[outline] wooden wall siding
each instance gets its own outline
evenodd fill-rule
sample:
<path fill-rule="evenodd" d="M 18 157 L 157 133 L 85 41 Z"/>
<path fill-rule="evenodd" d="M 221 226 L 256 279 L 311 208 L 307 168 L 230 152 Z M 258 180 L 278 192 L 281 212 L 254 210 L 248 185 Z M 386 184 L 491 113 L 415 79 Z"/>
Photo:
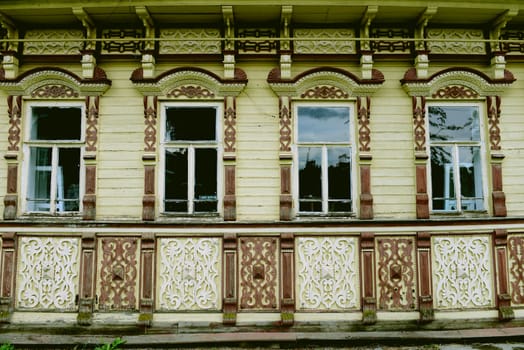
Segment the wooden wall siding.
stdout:
<path fill-rule="evenodd" d="M 378 310 L 416 310 L 418 302 L 417 297 L 415 246 L 413 238 L 380 237 L 376 238 L 377 274 L 377 286 Z"/>
<path fill-rule="evenodd" d="M 524 306 L 524 235 L 520 234 L 518 235 L 511 235 L 508 239 L 508 258 L 509 262 L 508 266 L 509 274 L 509 283 L 511 298 L 511 304 L 514 306 Z"/>
<path fill-rule="evenodd" d="M 37 237 L 19 237 L 19 258 L 17 266 L 16 297 L 16 308 L 20 310 L 71 311 L 77 311 L 75 299 L 78 294 L 80 259 L 80 240 L 75 238 Z"/>
<path fill-rule="evenodd" d="M 161 238 L 158 243 L 157 276 L 157 310 L 164 311 L 189 311 L 220 310 L 222 297 L 221 289 L 222 273 L 222 243 L 220 238 Z"/>
<path fill-rule="evenodd" d="M 98 280 L 99 284 L 98 289 L 98 310 L 103 311 L 130 310 L 137 310 L 138 305 L 137 300 L 138 282 L 139 264 L 139 239 L 132 237 L 128 238 L 120 237 L 103 237 L 99 239 L 99 273 Z"/>
<path fill-rule="evenodd" d="M 435 309 L 443 310 L 454 309 L 488 308 L 494 306 L 494 296 L 493 275 L 492 248 L 490 236 L 484 235 L 477 235 L 475 236 L 444 236 L 432 237 L 432 254 L 433 288 Z"/>
<path fill-rule="evenodd" d="M 279 239 L 275 237 L 240 237 L 238 249 L 239 255 L 239 311 L 278 311 L 280 298 L 279 275 Z"/>
<path fill-rule="evenodd" d="M 297 311 L 315 310 L 322 311 L 331 311 L 356 310 L 360 309 L 359 270 L 359 258 L 358 239 L 354 237 L 295 237 L 296 266 L 295 275 L 296 307 Z"/>

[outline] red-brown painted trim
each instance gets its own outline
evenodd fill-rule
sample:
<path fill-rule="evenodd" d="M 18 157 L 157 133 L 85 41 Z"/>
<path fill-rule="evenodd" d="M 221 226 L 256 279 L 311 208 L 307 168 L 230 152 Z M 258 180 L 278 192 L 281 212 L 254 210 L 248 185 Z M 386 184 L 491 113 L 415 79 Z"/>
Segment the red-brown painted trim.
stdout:
<path fill-rule="evenodd" d="M 149 164 L 144 166 L 144 194 L 142 202 L 143 207 L 142 210 L 142 219 L 145 221 L 151 221 L 155 220 L 155 205 L 156 201 L 155 188 L 155 164 Z"/>
<path fill-rule="evenodd" d="M 377 304 L 375 292 L 375 274 L 376 270 L 375 261 L 375 237 L 374 233 L 366 232 L 361 234 L 360 245 L 362 263 L 361 261 L 362 291 L 362 309 L 363 313 L 362 320 L 363 324 L 374 324 L 377 319 L 376 311 L 377 309 Z"/>
<path fill-rule="evenodd" d="M 138 68 L 132 72 L 130 79 L 133 83 L 152 84 L 156 84 L 161 80 L 173 74 L 180 72 L 186 71 L 190 71 L 200 73 L 207 75 L 213 79 L 223 84 L 230 84 L 247 83 L 248 81 L 246 73 L 240 68 L 235 68 L 235 73 L 233 79 L 224 79 L 212 72 L 202 68 L 192 67 L 177 67 L 162 73 L 154 78 L 143 78 L 143 68 Z"/>
<path fill-rule="evenodd" d="M 236 165 L 232 164 L 224 165 L 225 194 L 223 199 L 224 221 L 236 221 Z"/>
<path fill-rule="evenodd" d="M 6 79 L 5 76 L 0 76 L 0 82 L 18 83 L 27 77 L 44 71 L 52 71 L 60 74 L 64 74 L 68 76 L 72 79 L 76 81 L 79 85 L 100 84 L 111 85 L 111 80 L 108 79 L 106 74 L 104 70 L 99 67 L 95 67 L 94 78 L 83 79 L 74 73 L 66 69 L 58 67 L 46 66 L 44 67 L 38 67 L 27 71 L 21 74 L 14 79 Z"/>
<path fill-rule="evenodd" d="M 431 235 L 427 232 L 417 232 L 417 255 L 419 296 L 418 294 L 420 316 L 419 320 L 422 322 L 429 322 L 434 320 L 434 315 L 432 291 L 431 266 Z"/>
<path fill-rule="evenodd" d="M 416 68 L 412 67 L 405 72 L 404 78 L 400 80 L 401 84 L 412 83 L 430 83 L 434 79 L 444 74 L 452 72 L 468 72 L 474 74 L 478 76 L 486 81 L 491 84 L 508 84 L 513 83 L 516 79 L 510 71 L 505 70 L 505 74 L 504 78 L 500 79 L 493 79 L 484 73 L 475 69 L 468 67 L 453 67 L 441 70 L 435 73 L 429 77 L 424 79 L 419 79 L 417 76 L 417 72 Z"/>
<path fill-rule="evenodd" d="M 429 197 L 427 191 L 427 166 L 424 164 L 417 164 L 416 167 L 416 213 L 417 219 L 427 219 L 430 217 L 429 208 Z"/>
<path fill-rule="evenodd" d="M 281 319 L 282 325 L 289 326 L 293 325 L 294 321 L 295 303 L 294 290 L 295 286 L 294 259 L 294 233 L 285 233 L 280 235 L 281 261 Z"/>
<path fill-rule="evenodd" d="M 140 257 L 141 261 L 140 266 L 140 279 L 139 308 L 140 315 L 139 318 L 139 324 L 146 326 L 151 326 L 152 322 L 152 316 L 154 308 L 154 286 L 155 264 L 155 235 L 147 233 L 142 235 L 141 240 L 141 246 Z"/>
<path fill-rule="evenodd" d="M 511 297 L 509 288 L 508 271 L 507 230 L 494 230 L 492 235 L 494 254 L 495 273 L 496 297 L 497 306 L 498 310 L 499 320 L 506 321 L 513 319 L 515 317 L 514 312 L 511 306 Z"/>
<path fill-rule="evenodd" d="M 83 199 L 83 220 L 94 220 L 96 217 L 96 165 L 85 165 L 85 193 Z"/>
<path fill-rule="evenodd" d="M 493 213 L 494 217 L 503 217 L 507 216 L 507 212 L 505 196 L 502 185 L 502 164 L 491 164 L 492 176 L 492 191 Z"/>
<path fill-rule="evenodd" d="M 95 268 L 96 256 L 95 258 L 96 250 L 95 251 L 96 242 L 95 235 L 87 233 L 82 236 L 81 245 L 80 283 L 79 290 L 79 311 L 77 317 L 77 323 L 81 325 L 90 325 L 92 322 L 92 316 L 94 305 L 94 300 Z"/>
<path fill-rule="evenodd" d="M 1 265 L 1 281 L 0 288 L 1 286 L 0 301 L 0 323 L 8 323 L 14 310 L 14 302 L 15 274 L 16 263 L 15 256 L 17 241 L 16 233 L 3 233 L 2 236 Z"/>
<path fill-rule="evenodd" d="M 237 235 L 234 233 L 225 233 L 223 240 L 223 257 L 224 261 L 223 270 L 224 285 L 223 308 L 223 325 L 235 325 L 236 321 L 238 297 L 237 292 L 237 253 L 238 249 L 237 242 Z"/>
<path fill-rule="evenodd" d="M 17 218 L 18 198 L 17 188 L 18 186 L 17 182 L 18 178 L 18 163 L 8 164 L 7 169 L 7 192 L 4 198 L 4 209 L 3 216 L 4 220 L 13 220 Z"/>
<path fill-rule="evenodd" d="M 370 174 L 371 170 L 369 165 L 360 164 L 360 186 L 361 190 L 360 197 L 360 219 L 373 219 L 373 197 L 371 193 L 371 176 Z"/>
<path fill-rule="evenodd" d="M 281 164 L 280 167 L 281 192 L 280 197 L 280 209 L 279 213 L 281 221 L 288 221 L 292 219 L 292 210 L 293 202 L 292 204 L 291 183 L 291 165 L 287 164 Z"/>
<path fill-rule="evenodd" d="M 268 75 L 267 80 L 268 83 L 295 83 L 299 80 L 312 74 L 321 72 L 328 73 L 337 73 L 347 77 L 353 81 L 358 84 L 381 84 L 385 81 L 384 76 L 379 70 L 375 69 L 372 70 L 372 79 L 362 79 L 350 72 L 337 67 L 325 66 L 322 67 L 317 67 L 306 71 L 299 74 L 293 78 L 289 79 L 282 79 L 281 74 L 280 67 L 272 69 Z"/>

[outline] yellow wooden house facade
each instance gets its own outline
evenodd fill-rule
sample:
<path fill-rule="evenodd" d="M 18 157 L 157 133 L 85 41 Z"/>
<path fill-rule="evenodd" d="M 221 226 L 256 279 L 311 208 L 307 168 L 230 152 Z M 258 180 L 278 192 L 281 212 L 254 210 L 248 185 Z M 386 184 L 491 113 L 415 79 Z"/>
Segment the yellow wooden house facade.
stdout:
<path fill-rule="evenodd" d="M 0 78 L 0 184 L 1 209 L 0 318 L 5 324 L 62 323 L 87 325 L 138 324 L 149 326 L 189 322 L 230 325 L 277 324 L 283 327 L 311 322 L 376 323 L 395 320 L 427 323 L 451 319 L 516 320 L 524 318 L 524 35 L 524 4 L 520 1 L 305 1 L 81 1 L 0 1 L 0 43 L 2 51 Z"/>

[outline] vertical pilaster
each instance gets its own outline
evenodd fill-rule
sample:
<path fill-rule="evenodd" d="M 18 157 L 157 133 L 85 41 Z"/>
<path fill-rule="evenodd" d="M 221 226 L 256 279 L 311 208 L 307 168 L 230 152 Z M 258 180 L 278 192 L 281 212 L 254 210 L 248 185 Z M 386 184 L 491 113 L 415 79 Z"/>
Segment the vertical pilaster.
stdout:
<path fill-rule="evenodd" d="M 359 128 L 359 146 L 360 192 L 360 201 L 359 205 L 360 209 L 360 219 L 373 219 L 373 197 L 371 191 L 371 164 L 372 158 L 370 145 L 371 139 L 371 131 L 369 126 L 370 122 L 370 96 L 366 97 L 357 97 L 357 112 Z"/>
<path fill-rule="evenodd" d="M 148 327 L 152 325 L 154 304 L 154 287 L 155 265 L 155 236 L 151 233 L 142 234 L 140 256 L 141 261 L 140 266 L 140 290 L 139 311 L 140 313 L 138 321 L 139 324 Z"/>
<path fill-rule="evenodd" d="M 499 313 L 499 320 L 506 321 L 513 319 L 515 317 L 514 312 L 511 306 L 511 298 L 509 288 L 508 268 L 507 264 L 508 260 L 507 235 L 507 230 L 494 230 L 493 235 L 495 268 L 496 290 L 497 296 L 496 300 Z"/>
<path fill-rule="evenodd" d="M 233 7 L 229 5 L 224 5 L 226 6 L 222 6 L 222 11 L 225 30 L 224 35 L 226 39 L 224 42 L 223 53 L 224 58 L 223 62 L 224 66 L 224 78 L 229 79 L 233 79 L 235 75 L 235 43 L 233 39 L 235 35 L 234 20 Z"/>
<path fill-rule="evenodd" d="M 500 108 L 501 100 L 500 96 L 487 96 L 486 100 L 489 126 L 489 135 L 491 155 L 491 168 L 492 190 L 492 195 L 493 215 L 499 217 L 503 217 L 507 216 L 507 212 L 505 194 L 503 190 L 502 171 L 502 162 L 504 158 L 503 152 L 502 154 L 500 129 L 499 125 L 501 112 Z"/>
<path fill-rule="evenodd" d="M 279 96 L 279 112 L 280 134 L 280 170 L 281 182 L 280 205 L 280 220 L 284 221 L 288 221 L 292 219 L 292 209 L 291 178 L 291 170 L 292 156 L 291 152 L 292 134 L 291 100 L 289 96 L 287 96 Z"/>
<path fill-rule="evenodd" d="M 377 321 L 376 309 L 377 311 L 376 298 L 376 289 L 375 272 L 376 268 L 375 259 L 375 246 L 374 233 L 365 232 L 361 234 L 361 240 L 360 244 L 361 250 L 361 265 L 362 287 L 362 305 L 363 315 L 362 322 L 365 324 L 373 324 Z"/>
<path fill-rule="evenodd" d="M 18 201 L 18 158 L 21 130 L 20 126 L 21 122 L 22 96 L 9 96 L 7 100 L 8 104 L 9 129 L 8 134 L 8 145 L 7 152 L 4 156 L 7 162 L 7 190 L 4 199 L 4 212 L 3 214 L 4 220 L 12 220 L 17 217 Z"/>
<path fill-rule="evenodd" d="M 96 158 L 98 135 L 97 125 L 99 113 L 99 96 L 86 96 L 86 141 L 84 157 L 85 169 L 85 187 L 84 196 L 82 200 L 83 204 L 83 220 L 94 220 L 96 217 L 96 164 L 97 160 Z"/>
<path fill-rule="evenodd" d="M 224 286 L 223 317 L 223 325 L 236 325 L 237 305 L 238 300 L 237 291 L 237 237 L 235 233 L 225 233 L 223 240 L 223 257 L 224 261 L 223 265 L 224 271 L 223 270 L 224 280 L 223 284 Z"/>
<path fill-rule="evenodd" d="M 142 219 L 145 221 L 150 221 L 155 220 L 155 211 L 156 203 L 155 184 L 156 150 L 157 131 L 156 127 L 157 119 L 157 96 L 144 96 L 143 100 L 144 108 L 145 127 L 144 132 L 144 153 L 142 158 L 144 166 L 144 193 L 142 203 L 143 207 L 142 212 Z"/>
<path fill-rule="evenodd" d="M 419 302 L 420 322 L 429 322 L 434 320 L 433 298 L 432 294 L 431 263 L 431 237 L 429 233 L 425 232 L 417 232 L 417 248 L 418 278 L 419 294 L 418 298 Z"/>
<path fill-rule="evenodd" d="M 281 234 L 281 279 L 281 317 L 282 325 L 289 326 L 293 325 L 294 321 L 295 301 L 294 294 L 294 286 L 295 282 L 294 275 L 294 234 L 290 233 Z"/>
<path fill-rule="evenodd" d="M 414 142 L 415 152 L 416 185 L 416 215 L 418 219 L 425 219 L 429 218 L 429 199 L 427 187 L 427 165 L 428 157 L 426 147 L 425 105 L 426 101 L 425 96 L 412 96 Z"/>
<path fill-rule="evenodd" d="M 95 256 L 96 252 L 95 248 L 96 242 L 95 235 L 90 233 L 86 233 L 82 236 L 81 247 L 81 257 L 79 299 L 79 311 L 77 317 L 77 323 L 80 325 L 90 325 L 92 322 L 92 317 L 94 305 L 94 282 L 96 257 Z"/>
<path fill-rule="evenodd" d="M 1 281 L 0 288 L 1 286 L 0 297 L 0 323 L 9 323 L 14 307 L 14 295 L 15 273 L 16 264 L 15 260 L 16 242 L 16 233 L 3 233 L 2 236 L 1 265 Z"/>
<path fill-rule="evenodd" d="M 236 221 L 236 98 L 233 96 L 226 96 L 224 102 L 224 152 L 223 159 L 224 163 L 225 185 L 225 192 L 223 201 L 224 213 L 224 221 Z"/>

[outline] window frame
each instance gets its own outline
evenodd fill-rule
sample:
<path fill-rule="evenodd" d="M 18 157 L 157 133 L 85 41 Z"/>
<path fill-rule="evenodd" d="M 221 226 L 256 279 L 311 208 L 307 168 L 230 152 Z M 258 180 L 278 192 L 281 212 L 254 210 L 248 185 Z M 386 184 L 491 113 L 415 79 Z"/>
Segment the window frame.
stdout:
<path fill-rule="evenodd" d="M 486 130 L 487 109 L 486 111 L 485 101 L 437 101 L 431 100 L 426 103 L 425 112 L 427 117 L 426 122 L 428 153 L 429 158 L 427 164 L 427 168 L 429 207 L 430 213 L 436 215 L 460 215 L 477 213 L 479 214 L 488 212 L 489 204 L 489 192 L 488 188 L 489 184 L 488 169 L 488 147 L 486 144 L 487 131 Z M 430 116 L 429 111 L 430 107 L 447 107 L 449 106 L 472 107 L 477 108 L 479 115 L 479 141 L 442 141 L 432 142 L 430 132 Z M 441 210 L 433 208 L 433 186 L 431 158 L 431 150 L 433 146 L 438 147 L 451 147 L 453 151 L 453 174 L 459 174 L 459 181 L 454 180 L 455 201 L 456 210 Z M 461 164 L 457 157 L 461 146 L 464 147 L 470 146 L 475 147 L 479 147 L 479 156 L 481 164 L 480 168 L 481 172 L 482 185 L 482 209 L 472 210 L 462 209 L 460 170 Z"/>
<path fill-rule="evenodd" d="M 160 119 L 159 166 L 158 184 L 159 192 L 159 212 L 161 216 L 172 217 L 178 217 L 209 216 L 214 217 L 223 215 L 223 195 L 224 191 L 223 178 L 223 154 L 222 129 L 223 103 L 217 102 L 209 102 L 197 101 L 193 102 L 185 101 L 166 101 L 160 103 Z M 166 127 L 167 117 L 166 110 L 171 107 L 184 108 L 203 108 L 210 107 L 216 109 L 215 120 L 215 140 L 213 145 L 209 140 L 201 141 L 188 140 L 180 141 L 166 141 Z M 187 148 L 188 150 L 188 164 L 188 212 L 182 212 L 166 211 L 165 206 L 165 191 L 166 149 L 173 148 Z M 217 210 L 212 212 L 194 212 L 194 204 L 195 162 L 194 153 L 195 148 L 211 148 L 215 146 L 217 153 L 217 177 L 216 181 L 217 201 Z"/>
<path fill-rule="evenodd" d="M 355 111 L 356 107 L 354 101 L 318 101 L 314 102 L 298 101 L 292 101 L 293 120 L 293 142 L 291 147 L 293 160 L 292 171 L 293 191 L 292 195 L 294 211 L 294 215 L 298 217 L 352 217 L 356 216 L 357 210 L 357 201 L 358 195 L 357 190 L 358 184 L 357 161 L 357 145 L 355 137 Z M 325 142 L 321 141 L 303 142 L 299 142 L 299 116 L 298 111 L 299 107 L 315 107 L 336 108 L 344 107 L 348 109 L 349 113 L 349 142 Z M 322 211 L 300 211 L 299 162 L 299 148 L 303 145 L 310 145 L 321 148 L 322 160 L 321 176 L 322 206 Z M 327 155 L 329 147 L 350 147 L 350 175 L 349 182 L 351 207 L 350 211 L 329 211 L 329 189 L 328 185 L 329 181 L 326 177 L 328 173 L 328 162 Z"/>
<path fill-rule="evenodd" d="M 26 125 L 24 129 L 23 156 L 23 163 L 21 185 L 22 198 L 21 203 L 22 215 L 29 215 L 58 216 L 80 216 L 83 212 L 83 200 L 85 185 L 85 164 L 84 159 L 85 133 L 86 127 L 85 122 L 86 109 L 84 101 L 33 101 L 29 100 L 24 103 Z M 80 111 L 80 140 L 31 140 L 31 135 L 33 124 L 33 107 L 39 107 L 78 108 Z M 77 147 L 80 151 L 79 158 L 79 186 L 78 211 L 57 211 L 57 183 L 58 155 L 59 149 L 76 149 Z M 51 162 L 50 204 L 50 211 L 30 211 L 28 195 L 29 191 L 29 176 L 31 169 L 31 159 L 30 155 L 32 147 L 37 148 L 51 148 L 52 157 Z"/>

